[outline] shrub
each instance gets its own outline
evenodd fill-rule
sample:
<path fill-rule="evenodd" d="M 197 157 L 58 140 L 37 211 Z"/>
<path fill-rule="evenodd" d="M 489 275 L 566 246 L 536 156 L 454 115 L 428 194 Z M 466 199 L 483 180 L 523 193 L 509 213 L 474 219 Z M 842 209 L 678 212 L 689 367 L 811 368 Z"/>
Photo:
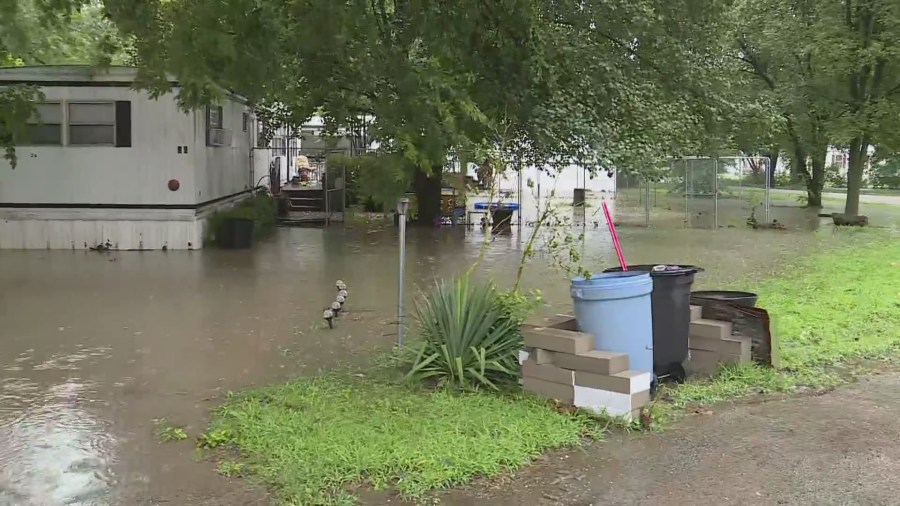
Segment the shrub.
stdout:
<path fill-rule="evenodd" d="M 775 185 L 778 187 L 784 187 L 789 186 L 795 183 L 793 176 L 788 172 L 782 172 L 780 173 L 776 173 L 775 180 Z"/>
<path fill-rule="evenodd" d="M 346 202 L 348 206 L 358 204 L 360 200 L 358 183 L 360 167 L 360 157 L 355 157 L 343 154 L 333 154 L 328 156 L 326 160 L 327 183 L 329 191 L 335 189 L 335 185 L 338 178 L 344 178 L 344 184 L 343 188 L 346 193 Z"/>
<path fill-rule="evenodd" d="M 872 174 L 872 187 L 879 189 L 900 189 L 900 157 L 892 157 L 885 160 L 880 160 L 873 164 L 871 172 Z"/>
<path fill-rule="evenodd" d="M 271 232 L 274 228 L 278 211 L 278 204 L 276 199 L 267 193 L 260 193 L 239 203 L 233 207 L 223 211 L 217 211 L 208 219 L 206 242 L 216 244 L 216 238 L 221 236 L 221 231 L 226 219 L 231 218 L 246 218 L 254 221 L 254 236 L 259 237 Z"/>
<path fill-rule="evenodd" d="M 462 388 L 486 387 L 497 390 L 502 383 L 515 379 L 518 374 L 518 353 L 522 346 L 519 325 L 525 313 L 506 308 L 521 308 L 521 301 L 503 295 L 490 283 L 471 283 L 467 276 L 450 282 L 441 281 L 416 305 L 416 319 L 423 342 L 413 346 L 414 356 L 407 378 L 420 381 L 435 380 L 440 384 Z"/>
<path fill-rule="evenodd" d="M 834 165 L 825 168 L 825 181 L 829 186 L 838 188 L 842 188 L 847 186 L 847 182 L 846 175 L 841 175 L 841 167 Z"/>

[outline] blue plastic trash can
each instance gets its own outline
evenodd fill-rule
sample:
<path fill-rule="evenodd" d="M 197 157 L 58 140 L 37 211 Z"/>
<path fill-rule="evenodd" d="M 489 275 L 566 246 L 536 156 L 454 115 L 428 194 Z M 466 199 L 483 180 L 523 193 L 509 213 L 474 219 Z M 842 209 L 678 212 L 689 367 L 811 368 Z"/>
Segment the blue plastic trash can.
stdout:
<path fill-rule="evenodd" d="M 571 280 L 571 292 L 577 324 L 580 331 L 594 336 L 595 349 L 629 354 L 630 370 L 653 372 L 653 335 L 651 294 L 653 290 L 653 282 L 648 272 L 629 272 L 596 273 L 589 279 L 581 277 Z"/>

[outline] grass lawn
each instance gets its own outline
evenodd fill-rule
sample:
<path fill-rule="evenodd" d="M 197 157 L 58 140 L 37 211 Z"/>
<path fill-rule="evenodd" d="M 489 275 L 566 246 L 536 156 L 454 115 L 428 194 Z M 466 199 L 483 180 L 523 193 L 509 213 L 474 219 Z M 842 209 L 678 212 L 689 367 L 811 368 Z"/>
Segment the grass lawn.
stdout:
<path fill-rule="evenodd" d="M 781 339 L 782 372 L 754 366 L 727 368 L 711 380 L 687 383 L 667 392 L 664 397 L 671 402 L 661 407 L 664 411 L 694 403 L 706 404 L 752 394 L 789 391 L 799 386 L 830 386 L 842 381 L 830 366 L 855 360 L 887 358 L 900 349 L 900 236 L 895 232 L 852 229 L 839 232 L 859 236 L 855 245 L 800 259 L 793 265 L 785 267 L 783 276 L 742 284 L 735 289 L 749 289 L 760 294 L 759 304 L 772 314 L 774 330 Z"/>
<path fill-rule="evenodd" d="M 298 381 L 232 396 L 216 413 L 208 432 L 200 438 L 201 445 L 237 449 L 236 457 L 219 463 L 222 474 L 250 476 L 270 487 L 285 504 L 337 504 L 351 502 L 354 487 L 365 482 L 377 488 L 392 487 L 413 498 L 429 490 L 463 483 L 475 476 L 491 476 L 522 466 L 547 449 L 580 444 L 585 435 L 599 436 L 598 423 L 582 415 L 560 414 L 551 404 L 526 396 L 483 393 L 459 394 L 423 391 L 384 380 L 335 375 Z M 784 267 L 782 277 L 740 284 L 761 294 L 760 305 L 770 310 L 782 342 L 783 372 L 754 366 L 723 369 L 717 377 L 664 390 L 654 409 L 663 417 L 693 403 L 710 403 L 758 393 L 793 391 L 797 386 L 831 386 L 841 381 L 829 366 L 857 359 L 886 357 L 900 348 L 900 236 L 895 231 L 843 230 L 837 233 L 858 235 L 854 247 L 828 251 Z"/>
<path fill-rule="evenodd" d="M 366 482 L 378 489 L 390 486 L 413 498 L 427 491 L 465 482 L 476 476 L 490 476 L 521 467 L 548 449 L 579 444 L 585 436 L 602 436 L 598 423 L 586 417 L 562 414 L 542 400 L 527 396 L 480 393 L 458 394 L 417 390 L 386 381 L 333 376 L 311 379 L 300 379 L 288 384 L 233 396 L 217 413 L 216 418 L 200 442 L 207 446 L 234 445 L 246 459 L 219 463 L 222 473 L 253 475 L 270 487 L 285 504 L 342 504 L 352 502 L 352 485 Z"/>

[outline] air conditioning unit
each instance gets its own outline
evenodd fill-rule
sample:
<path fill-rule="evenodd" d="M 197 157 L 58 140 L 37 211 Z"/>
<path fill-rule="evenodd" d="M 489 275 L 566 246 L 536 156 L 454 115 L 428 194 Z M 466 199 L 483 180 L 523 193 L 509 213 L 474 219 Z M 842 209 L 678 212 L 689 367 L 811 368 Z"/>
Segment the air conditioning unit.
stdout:
<path fill-rule="evenodd" d="M 211 146 L 231 146 L 232 142 L 232 131 L 227 129 L 210 128 L 208 132 L 208 144 Z"/>

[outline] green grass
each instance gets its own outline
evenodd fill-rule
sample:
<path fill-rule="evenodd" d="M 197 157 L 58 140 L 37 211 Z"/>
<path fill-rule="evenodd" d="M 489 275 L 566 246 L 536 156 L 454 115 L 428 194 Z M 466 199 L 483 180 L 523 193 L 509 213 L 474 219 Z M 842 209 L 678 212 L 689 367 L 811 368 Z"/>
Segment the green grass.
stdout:
<path fill-rule="evenodd" d="M 311 379 L 300 379 L 284 385 L 236 395 L 217 411 L 208 433 L 200 439 L 203 446 L 235 446 L 246 459 L 238 469 L 231 461 L 219 467 L 222 474 L 244 473 L 254 476 L 270 487 L 285 504 L 338 504 L 352 501 L 352 487 L 364 482 L 377 489 L 394 488 L 407 497 L 417 497 L 429 490 L 464 483 L 476 476 L 491 476 L 524 466 L 547 449 L 578 445 L 585 435 L 599 436 L 597 423 L 584 416 L 561 414 L 545 401 L 526 396 L 479 393 L 428 392 L 384 381 L 364 381 L 334 375 Z"/>
<path fill-rule="evenodd" d="M 184 428 L 174 425 L 164 418 L 154 420 L 155 430 L 155 436 L 159 442 L 165 442 L 182 441 L 188 439 L 188 436 Z"/>
<path fill-rule="evenodd" d="M 548 449 L 578 445 L 586 435 L 600 437 L 603 423 L 581 414 L 562 414 L 546 402 L 528 396 L 479 392 L 423 391 L 370 375 L 365 378 L 333 374 L 231 396 L 216 412 L 208 431 L 197 439 L 200 447 L 237 449 L 240 459 L 229 451 L 218 470 L 225 476 L 246 476 L 266 484 L 284 504 L 342 504 L 352 502 L 354 488 L 365 483 L 377 489 L 394 488 L 406 497 L 417 498 L 428 491 L 464 483 L 477 476 L 493 476 L 521 467 Z M 652 409 L 654 419 L 663 424 L 689 406 L 710 404 L 752 395 L 797 391 L 800 387 L 827 388 L 846 380 L 834 367 L 859 360 L 887 358 L 900 349 L 900 236 L 896 231 L 847 229 L 834 232 L 851 236 L 853 246 L 826 251 L 783 266 L 778 277 L 740 282 L 732 287 L 761 293 L 760 304 L 772 314 L 774 330 L 781 338 L 782 371 L 755 365 L 723 368 L 715 377 L 664 389 Z M 633 430 L 638 424 L 606 421 L 608 425 Z"/>
<path fill-rule="evenodd" d="M 760 294 L 759 306 L 767 309 L 772 317 L 773 330 L 781 339 L 782 371 L 755 366 L 725 368 L 713 379 L 690 382 L 665 392 L 663 398 L 669 401 L 669 408 L 680 408 L 693 403 L 708 404 L 749 395 L 792 391 L 800 387 L 831 387 L 844 380 L 835 373 L 834 366 L 863 360 L 888 358 L 900 349 L 900 237 L 895 231 L 847 230 L 838 233 L 853 234 L 853 245 L 804 258 L 784 268 L 781 276 L 756 282 L 741 283 L 732 288 L 755 291 Z"/>

